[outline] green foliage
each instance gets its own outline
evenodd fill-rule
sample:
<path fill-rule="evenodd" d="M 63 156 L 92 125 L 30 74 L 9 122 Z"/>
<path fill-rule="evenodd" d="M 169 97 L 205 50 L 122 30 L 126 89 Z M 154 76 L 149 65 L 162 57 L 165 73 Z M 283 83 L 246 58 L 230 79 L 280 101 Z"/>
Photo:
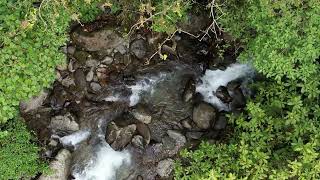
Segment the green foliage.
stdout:
<path fill-rule="evenodd" d="M 184 150 L 181 154 L 184 159 L 176 164 L 176 179 L 320 179 L 320 103 L 319 94 L 320 82 L 319 69 L 320 43 L 320 1 L 314 0 L 302 1 L 298 0 L 292 1 L 278 1 L 264 0 L 260 1 L 248 0 L 228 0 L 219 6 L 224 13 L 219 21 L 224 27 L 228 31 L 243 42 L 245 50 L 240 56 L 241 61 L 251 61 L 257 70 L 268 78 L 267 82 L 255 83 L 254 86 L 258 93 L 256 97 L 249 102 L 243 115 L 236 117 L 231 115 L 229 122 L 234 129 L 231 137 L 227 143 L 210 144 L 205 142 L 195 151 Z"/>
<path fill-rule="evenodd" d="M 289 91 L 275 83 L 263 83 L 263 85 L 259 85 L 260 89 L 259 96 L 253 101 L 247 104 L 247 114 L 239 117 L 232 116 L 229 120 L 234 129 L 232 137 L 227 144 L 221 143 L 214 144 L 204 143 L 195 151 L 189 151 L 185 150 L 181 153 L 183 158 L 188 158 L 188 163 L 178 163 L 176 169 L 176 175 L 177 179 L 209 179 L 213 178 L 224 179 L 233 177 L 236 179 L 288 179 L 292 178 L 307 179 L 320 179 L 320 134 L 319 130 L 320 126 L 320 106 L 309 104 L 312 102 L 304 102 L 299 94 L 292 94 L 288 95 Z"/>
<path fill-rule="evenodd" d="M 0 137 L 0 179 L 27 179 L 34 176 L 36 173 L 47 171 L 47 165 L 40 161 L 38 155 L 39 149 L 35 143 L 33 143 L 33 137 L 28 131 L 22 121 L 18 120 L 9 121 L 5 126 L 1 126 L 1 130 L 6 130 L 7 136 L 5 137 Z"/>
<path fill-rule="evenodd" d="M 153 22 L 151 27 L 153 31 L 160 32 L 165 32 L 169 34 L 173 33 L 177 28 L 176 25 L 179 21 L 183 20 L 186 16 L 187 10 L 191 7 L 189 2 L 184 0 L 163 0 L 156 3 L 155 8 L 155 14 L 157 15 L 154 15 Z"/>
<path fill-rule="evenodd" d="M 220 7 L 225 14 L 220 21 L 227 31 L 231 32 L 235 36 L 241 39 L 246 45 L 246 51 L 242 54 L 240 58 L 245 61 L 248 59 L 253 59 L 253 63 L 257 70 L 267 76 L 279 82 L 284 81 L 292 85 L 301 87 L 300 93 L 304 94 L 310 98 L 318 97 L 320 92 L 319 88 L 320 84 L 319 68 L 319 64 L 316 60 L 320 55 L 320 1 L 316 0 L 311 0 L 305 1 L 301 0 L 287 1 L 281 1 L 263 0 L 259 1 L 251 0 L 229 0 Z"/>
<path fill-rule="evenodd" d="M 43 1 L 40 8 L 36 8 L 32 6 L 32 1 L 28 0 L 12 1 L 10 0 L 0 1 L 0 86 L 0 123 L 3 123 L 10 119 L 14 118 L 17 114 L 17 106 L 20 100 L 23 100 L 35 95 L 45 87 L 49 87 L 55 78 L 55 68 L 58 64 L 62 64 L 65 60 L 65 56 L 59 51 L 59 47 L 63 45 L 68 39 L 67 32 L 69 24 L 72 20 L 79 20 L 76 18 L 81 18 L 85 20 L 89 20 L 94 18 L 98 12 L 95 7 L 96 1 L 89 5 L 83 0 L 78 0 L 68 3 L 63 0 L 55 0 Z"/>
<path fill-rule="evenodd" d="M 36 94 L 46 87 L 50 87 L 55 78 L 55 67 L 59 64 L 65 63 L 65 57 L 58 49 L 65 44 L 68 39 L 67 33 L 69 24 L 73 20 L 78 22 L 80 18 L 85 21 L 92 20 L 99 12 L 96 7 L 99 1 L 78 0 L 74 0 L 70 2 L 63 0 L 53 0 L 43 1 L 39 8 L 33 6 L 31 0 L 2 0 L 0 3 L 0 163 L 0 179 L 27 179 L 44 170 L 45 166 L 38 158 L 38 153 L 39 149 L 35 144 L 31 142 L 32 137 L 22 122 L 15 120 L 6 122 L 10 119 L 16 119 L 18 110 L 17 109 L 20 100 L 24 100 L 29 98 Z"/>
<path fill-rule="evenodd" d="M 113 13 L 120 12 L 120 16 L 126 24 L 130 24 L 130 21 L 136 21 L 136 27 L 138 28 L 146 26 L 157 32 L 163 32 L 169 34 L 173 33 L 177 28 L 177 22 L 185 20 L 187 11 L 191 8 L 191 4 L 189 0 L 132 0 L 109 0 L 111 1 L 105 4 L 110 7 Z"/>

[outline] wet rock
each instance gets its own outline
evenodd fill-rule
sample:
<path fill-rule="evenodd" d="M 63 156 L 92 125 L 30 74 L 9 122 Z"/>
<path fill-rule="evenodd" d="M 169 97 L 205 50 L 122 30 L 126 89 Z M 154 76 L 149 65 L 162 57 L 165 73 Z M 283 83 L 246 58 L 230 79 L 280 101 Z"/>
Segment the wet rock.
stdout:
<path fill-rule="evenodd" d="M 74 72 L 75 70 L 73 63 L 74 65 L 74 63 L 71 59 L 68 65 L 68 71 L 70 72 Z"/>
<path fill-rule="evenodd" d="M 222 130 L 226 128 L 227 124 L 227 119 L 225 115 L 226 114 L 220 114 L 216 122 L 215 123 L 214 127 L 212 127 L 216 130 Z"/>
<path fill-rule="evenodd" d="M 108 56 L 107 56 L 100 62 L 107 65 L 112 64 L 113 60 L 113 58 Z"/>
<path fill-rule="evenodd" d="M 95 82 L 91 82 L 90 84 L 90 88 L 94 91 L 96 92 L 100 91 L 102 87 L 101 86 L 99 83 Z"/>
<path fill-rule="evenodd" d="M 64 71 L 68 69 L 67 64 L 68 63 L 65 63 L 61 64 L 56 67 L 58 69 L 56 70 L 63 71 Z"/>
<path fill-rule="evenodd" d="M 174 140 L 175 140 L 177 146 L 183 146 L 186 142 L 186 137 L 179 132 L 174 130 L 168 130 L 167 132 L 168 136 Z"/>
<path fill-rule="evenodd" d="M 157 168 L 156 170 L 158 175 L 162 178 L 168 178 L 170 175 L 174 167 L 174 160 L 170 158 L 163 160 L 158 163 Z"/>
<path fill-rule="evenodd" d="M 106 28 L 101 30 L 88 33 L 80 31 L 79 31 L 72 33 L 71 37 L 73 41 L 76 44 L 81 47 L 87 50 L 88 51 L 98 51 L 110 49 L 114 49 L 121 46 L 126 43 L 125 39 L 124 39 L 118 35 L 118 33 L 114 30 L 110 28 Z"/>
<path fill-rule="evenodd" d="M 76 85 L 79 90 L 84 91 L 85 91 L 87 87 L 86 76 L 85 76 L 83 71 L 81 69 L 77 69 L 74 74 L 75 82 Z"/>
<path fill-rule="evenodd" d="M 157 142 L 161 142 L 163 137 L 166 135 L 166 131 L 170 129 L 173 129 L 171 125 L 166 122 L 162 121 L 156 121 L 152 122 L 152 123 L 148 125 L 150 129 L 151 135 L 151 139 Z"/>
<path fill-rule="evenodd" d="M 114 52 L 118 52 L 123 55 L 127 53 L 127 46 L 123 44 L 121 45 L 116 47 L 114 51 Z"/>
<path fill-rule="evenodd" d="M 152 119 L 152 115 L 150 111 L 145 106 L 141 105 L 137 105 L 135 109 L 133 109 L 131 113 L 132 113 L 133 117 L 141 122 L 146 124 L 150 124 Z"/>
<path fill-rule="evenodd" d="M 73 78 L 69 76 L 65 77 L 64 79 L 62 79 L 61 83 L 63 86 L 68 88 L 69 87 L 75 85 L 75 82 Z"/>
<path fill-rule="evenodd" d="M 57 110 L 61 110 L 64 106 L 66 102 L 70 99 L 70 94 L 66 91 L 65 91 L 63 86 L 61 84 L 57 83 L 55 83 L 53 91 L 51 95 L 50 96 L 50 105 L 52 109 Z"/>
<path fill-rule="evenodd" d="M 234 80 L 232 81 L 227 84 L 227 89 L 232 92 L 233 91 L 238 88 L 240 88 L 241 84 L 241 81 L 239 80 Z"/>
<path fill-rule="evenodd" d="M 20 110 L 24 112 L 25 113 L 29 112 L 38 108 L 41 107 L 48 95 L 48 93 L 46 91 L 42 91 L 39 96 L 32 97 L 30 100 L 26 101 L 20 103 Z"/>
<path fill-rule="evenodd" d="M 138 123 L 137 126 L 137 130 L 138 134 L 140 134 L 143 138 L 145 142 L 146 146 L 147 145 L 150 143 L 151 137 L 151 133 L 149 128 L 146 124 L 142 123 Z"/>
<path fill-rule="evenodd" d="M 133 124 L 126 127 L 120 129 L 119 134 L 116 138 L 114 142 L 111 145 L 112 148 L 116 150 L 118 150 L 123 149 L 126 145 L 130 143 L 133 136 L 136 130 L 136 126 L 137 125 Z"/>
<path fill-rule="evenodd" d="M 196 89 L 194 80 L 192 79 L 188 80 L 188 81 L 184 90 L 183 93 L 182 97 L 184 102 L 190 102 L 188 101 L 192 100 L 194 94 Z"/>
<path fill-rule="evenodd" d="M 74 55 L 74 58 L 78 61 L 75 61 L 81 65 L 85 65 L 87 60 L 90 60 L 88 59 L 92 56 L 87 52 L 85 51 L 76 51 Z"/>
<path fill-rule="evenodd" d="M 196 35 L 202 31 L 204 31 L 210 24 L 211 23 L 207 13 L 203 11 L 190 11 L 187 16 L 187 20 L 186 21 L 182 21 L 177 25 L 183 29 L 188 30 L 188 32 L 189 32 Z"/>
<path fill-rule="evenodd" d="M 203 134 L 203 132 L 199 132 L 191 131 L 192 132 L 188 132 L 187 131 L 186 136 L 191 139 L 196 139 L 196 140 L 201 138 Z"/>
<path fill-rule="evenodd" d="M 58 144 L 58 142 L 56 140 L 52 139 L 51 139 L 48 145 L 52 147 L 56 147 Z"/>
<path fill-rule="evenodd" d="M 67 48 L 67 52 L 69 55 L 73 55 L 75 53 L 76 49 L 74 46 L 68 46 Z"/>
<path fill-rule="evenodd" d="M 68 150 L 64 149 L 61 149 L 55 158 L 50 164 L 49 166 L 51 170 L 50 173 L 51 174 L 46 175 L 44 174 L 39 177 L 39 180 L 66 180 L 68 179 L 69 171 L 69 167 L 71 163 L 71 154 Z"/>
<path fill-rule="evenodd" d="M 51 133 L 49 127 L 49 126 L 51 119 L 52 114 L 51 113 L 52 109 L 50 108 L 41 108 L 25 113 L 22 111 L 21 110 L 21 115 L 23 118 L 28 128 L 37 134 L 37 137 L 40 142 L 42 142 L 46 141 L 50 139 Z"/>
<path fill-rule="evenodd" d="M 137 180 L 143 180 L 143 177 L 140 175 L 138 175 L 136 179 Z"/>
<path fill-rule="evenodd" d="M 241 88 L 238 88 L 234 89 L 232 96 L 233 99 L 231 103 L 230 102 L 230 106 L 231 110 L 238 110 L 244 108 L 246 105 L 246 99 L 242 92 Z"/>
<path fill-rule="evenodd" d="M 89 82 L 93 80 L 94 74 L 93 69 L 92 69 L 87 73 L 86 77 L 86 81 Z"/>
<path fill-rule="evenodd" d="M 141 135 L 137 135 L 133 137 L 132 140 L 132 145 L 137 148 L 143 149 L 144 147 L 144 140 L 142 136 Z"/>
<path fill-rule="evenodd" d="M 146 56 L 147 52 L 147 43 L 144 39 L 140 38 L 142 39 L 137 39 L 132 42 L 131 41 L 130 48 L 130 52 L 135 55 L 138 59 L 142 59 Z"/>
<path fill-rule="evenodd" d="M 202 102 L 202 103 L 196 105 L 193 110 L 193 120 L 199 128 L 203 129 L 207 129 L 211 127 L 211 126 L 214 122 L 216 117 L 216 112 L 217 112 L 215 108 L 209 104 L 207 103 Z"/>
<path fill-rule="evenodd" d="M 110 122 L 108 125 L 106 135 L 106 140 L 108 144 L 112 144 L 116 139 L 119 135 L 120 131 L 118 126 L 113 122 Z"/>
<path fill-rule="evenodd" d="M 98 80 L 103 81 L 107 78 L 108 74 L 107 76 L 108 69 L 107 71 L 107 66 L 103 64 L 100 64 L 98 68 L 96 69 L 96 73 Z"/>
<path fill-rule="evenodd" d="M 227 87 L 223 86 L 219 86 L 215 93 L 215 94 L 222 102 L 227 103 L 231 102 L 232 100 L 232 98 L 229 93 Z"/>
<path fill-rule="evenodd" d="M 49 126 L 55 134 L 56 133 L 63 133 L 61 134 L 67 133 L 71 133 L 79 130 L 79 124 L 76 122 L 71 114 L 67 114 L 63 116 L 61 115 L 55 116 L 51 118 L 51 121 Z"/>
<path fill-rule="evenodd" d="M 132 61 L 129 55 L 125 55 L 127 56 L 124 56 L 124 58 L 123 62 L 125 66 L 129 66 L 127 65 L 131 64 Z"/>
<path fill-rule="evenodd" d="M 187 118 L 189 119 L 182 120 L 181 123 L 184 128 L 188 129 L 192 129 L 192 124 L 191 119 Z"/>
<path fill-rule="evenodd" d="M 94 68 L 98 66 L 99 64 L 99 62 L 98 61 L 94 59 L 91 59 L 86 61 L 86 66 L 92 68 Z"/>

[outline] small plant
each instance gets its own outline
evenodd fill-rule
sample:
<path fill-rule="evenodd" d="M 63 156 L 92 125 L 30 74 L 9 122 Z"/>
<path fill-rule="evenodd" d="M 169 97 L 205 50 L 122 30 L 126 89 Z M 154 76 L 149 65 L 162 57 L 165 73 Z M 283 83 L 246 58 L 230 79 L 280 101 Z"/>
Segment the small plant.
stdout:
<path fill-rule="evenodd" d="M 0 169 L 0 179 L 28 179 L 32 177 L 38 173 L 47 171 L 47 165 L 41 161 L 40 161 L 38 153 L 39 153 L 40 149 L 35 143 L 34 138 L 27 129 L 21 120 L 16 119 L 9 122 L 4 126 L 2 125 L 0 129 L 6 132 L 7 136 L 3 137 L 0 137 L 0 162 L 1 160 Z"/>

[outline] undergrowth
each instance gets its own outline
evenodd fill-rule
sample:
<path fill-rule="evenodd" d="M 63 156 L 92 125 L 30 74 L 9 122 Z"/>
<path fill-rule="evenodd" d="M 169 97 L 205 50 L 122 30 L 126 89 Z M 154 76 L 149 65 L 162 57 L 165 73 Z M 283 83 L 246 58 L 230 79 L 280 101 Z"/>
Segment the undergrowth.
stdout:
<path fill-rule="evenodd" d="M 320 102 L 319 98 L 320 90 L 319 62 L 320 50 L 320 2 L 316 0 L 277 1 L 265 0 L 260 1 L 250 0 L 232 0 L 228 1 L 217 1 L 217 5 L 223 13 L 219 22 L 225 31 L 229 32 L 241 41 L 245 49 L 238 59 L 244 62 L 253 63 L 256 70 L 267 78 L 265 82 L 253 84 L 257 92 L 256 97 L 247 104 L 246 111 L 239 117 L 232 116 L 229 120 L 229 126 L 233 127 L 234 131 L 230 140 L 226 143 L 211 144 L 203 142 L 197 150 L 192 151 L 184 150 L 181 154 L 183 158 L 177 164 L 175 173 L 176 179 L 316 179 L 320 179 Z"/>

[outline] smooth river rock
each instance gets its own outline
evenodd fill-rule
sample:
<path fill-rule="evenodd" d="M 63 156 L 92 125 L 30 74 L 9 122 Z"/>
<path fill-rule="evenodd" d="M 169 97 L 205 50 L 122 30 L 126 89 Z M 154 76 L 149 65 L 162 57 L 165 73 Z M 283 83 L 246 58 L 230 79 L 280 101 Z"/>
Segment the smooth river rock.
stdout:
<path fill-rule="evenodd" d="M 194 107 L 193 112 L 193 120 L 199 128 L 204 129 L 209 129 L 214 122 L 216 117 L 217 112 L 215 108 L 209 104 L 207 103 L 202 102 Z"/>

